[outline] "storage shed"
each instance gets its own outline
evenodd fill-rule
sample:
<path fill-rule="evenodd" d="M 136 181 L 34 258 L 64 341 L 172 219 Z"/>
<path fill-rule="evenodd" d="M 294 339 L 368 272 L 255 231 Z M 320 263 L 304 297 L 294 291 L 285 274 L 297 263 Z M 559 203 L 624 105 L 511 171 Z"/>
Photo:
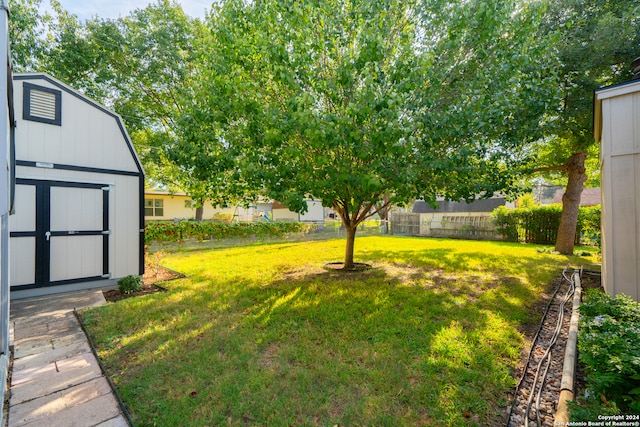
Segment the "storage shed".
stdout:
<path fill-rule="evenodd" d="M 122 121 L 119 116 L 73 89 L 45 74 L 16 74 L 14 78 L 14 94 L 17 123 L 16 134 L 16 179 L 15 214 L 10 221 L 11 267 L 10 281 L 11 297 L 16 298 L 113 285 L 121 278 L 130 275 L 143 275 L 144 268 L 144 173 Z"/>
<path fill-rule="evenodd" d="M 624 293 L 640 301 L 640 79 L 629 82 L 600 89 L 595 92 L 594 119 L 594 138 L 601 143 L 600 158 L 601 165 L 603 286 L 610 295 Z"/>
<path fill-rule="evenodd" d="M 272 206 L 273 221 L 309 222 L 320 224 L 324 223 L 324 208 L 320 200 L 313 199 L 305 200 L 307 207 L 307 211 L 304 213 L 299 213 L 291 211 L 286 205 L 275 201 Z"/>

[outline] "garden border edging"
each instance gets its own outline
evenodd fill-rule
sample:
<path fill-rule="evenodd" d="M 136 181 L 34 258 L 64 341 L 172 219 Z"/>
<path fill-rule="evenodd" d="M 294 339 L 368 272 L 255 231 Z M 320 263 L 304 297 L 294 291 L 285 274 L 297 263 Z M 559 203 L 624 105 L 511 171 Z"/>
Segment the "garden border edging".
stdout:
<path fill-rule="evenodd" d="M 568 402 L 574 400 L 574 395 L 575 391 L 574 387 L 577 358 L 577 339 L 579 319 L 579 308 L 581 300 L 582 287 L 581 286 L 581 278 L 582 268 L 579 273 L 574 271 L 573 278 L 575 285 L 572 308 L 572 314 L 565 352 L 561 385 L 557 409 L 554 419 L 554 426 L 565 426 L 569 424 Z"/>

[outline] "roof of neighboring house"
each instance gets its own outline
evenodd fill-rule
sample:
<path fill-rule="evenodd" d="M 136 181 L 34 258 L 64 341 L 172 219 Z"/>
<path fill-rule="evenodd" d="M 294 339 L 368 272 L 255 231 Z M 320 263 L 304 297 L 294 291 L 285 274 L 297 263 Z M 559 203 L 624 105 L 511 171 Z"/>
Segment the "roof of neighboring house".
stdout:
<path fill-rule="evenodd" d="M 555 195 L 558 190 L 563 190 L 564 187 L 559 185 L 544 185 L 538 188 L 534 188 L 533 192 L 536 196 L 537 201 L 543 204 L 548 204 L 553 203 L 552 201 Z"/>
<path fill-rule="evenodd" d="M 470 203 L 463 202 L 443 201 L 438 201 L 438 209 L 432 208 L 427 202 L 419 200 L 414 203 L 412 213 L 430 213 L 443 212 L 447 213 L 470 212 L 491 212 L 496 208 L 506 204 L 506 198 L 490 198 L 488 199 L 484 199 L 476 200 Z"/>
<path fill-rule="evenodd" d="M 145 190 L 145 195 L 159 195 L 174 196 L 189 197 L 186 193 L 180 192 L 173 192 L 153 190 Z"/>
<path fill-rule="evenodd" d="M 584 188 L 581 195 L 580 206 L 592 206 L 597 205 L 601 203 L 601 190 L 598 186 L 597 188 Z M 551 203 L 562 203 L 562 198 L 565 192 L 565 189 L 558 189 L 555 193 Z"/>

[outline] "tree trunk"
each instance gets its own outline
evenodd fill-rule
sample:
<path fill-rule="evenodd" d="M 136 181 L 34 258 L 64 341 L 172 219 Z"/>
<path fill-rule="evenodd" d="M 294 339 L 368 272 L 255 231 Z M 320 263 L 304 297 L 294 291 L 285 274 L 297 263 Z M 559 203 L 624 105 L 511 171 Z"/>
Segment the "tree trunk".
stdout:
<path fill-rule="evenodd" d="M 385 206 L 379 213 L 380 218 L 381 216 L 382 224 L 382 233 L 385 234 L 389 234 L 389 213 L 390 209 L 389 204 L 389 194 L 385 193 L 383 198 L 383 202 Z"/>
<path fill-rule="evenodd" d="M 203 206 L 202 205 L 198 207 L 197 206 L 195 213 L 195 220 L 198 221 L 202 221 L 203 219 Z"/>
<path fill-rule="evenodd" d="M 565 165 L 568 177 L 567 187 L 562 199 L 563 203 L 563 207 L 561 217 L 556 243 L 555 250 L 562 254 L 569 255 L 573 254 L 581 195 L 587 176 L 585 172 L 585 161 L 587 154 L 586 152 L 573 153 Z"/>
<path fill-rule="evenodd" d="M 350 269 L 354 268 L 354 246 L 357 227 L 350 224 L 344 224 L 347 236 L 344 266 L 344 269 Z"/>

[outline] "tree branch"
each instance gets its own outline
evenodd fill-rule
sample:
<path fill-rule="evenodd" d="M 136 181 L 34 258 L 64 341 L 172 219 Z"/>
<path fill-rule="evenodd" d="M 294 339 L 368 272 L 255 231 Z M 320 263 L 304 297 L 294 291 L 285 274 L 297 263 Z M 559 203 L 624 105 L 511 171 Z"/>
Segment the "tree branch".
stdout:
<path fill-rule="evenodd" d="M 531 171 L 534 173 L 540 172 L 557 171 L 566 171 L 568 166 L 564 165 L 560 165 L 558 166 L 552 166 L 548 167 L 536 168 Z"/>

